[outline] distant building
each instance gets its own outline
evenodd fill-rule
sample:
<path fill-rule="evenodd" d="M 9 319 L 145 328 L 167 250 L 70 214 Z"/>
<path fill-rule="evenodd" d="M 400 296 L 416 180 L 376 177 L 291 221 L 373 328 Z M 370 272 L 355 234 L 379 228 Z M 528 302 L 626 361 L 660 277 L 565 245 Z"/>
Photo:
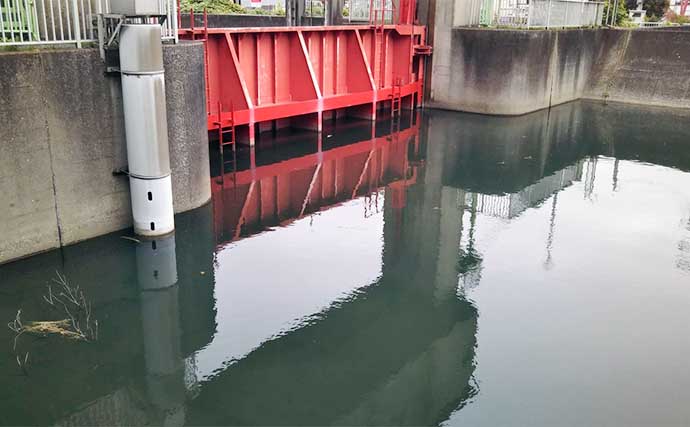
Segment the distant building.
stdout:
<path fill-rule="evenodd" d="M 681 15 L 681 5 L 682 1 L 680 0 L 670 0 L 669 10 L 673 11 L 676 15 Z M 685 16 L 690 16 L 690 7 L 688 8 L 687 8 L 685 12 Z"/>
<path fill-rule="evenodd" d="M 632 22 L 639 25 L 645 22 L 646 12 L 643 8 L 643 0 L 638 0 L 636 6 L 637 4 L 636 10 L 629 10 L 629 17 Z M 671 0 L 674 1 L 676 0 Z"/>
<path fill-rule="evenodd" d="M 240 3 L 242 7 L 249 8 L 262 8 L 271 10 L 275 8 L 279 4 L 283 4 L 285 0 L 241 0 Z"/>

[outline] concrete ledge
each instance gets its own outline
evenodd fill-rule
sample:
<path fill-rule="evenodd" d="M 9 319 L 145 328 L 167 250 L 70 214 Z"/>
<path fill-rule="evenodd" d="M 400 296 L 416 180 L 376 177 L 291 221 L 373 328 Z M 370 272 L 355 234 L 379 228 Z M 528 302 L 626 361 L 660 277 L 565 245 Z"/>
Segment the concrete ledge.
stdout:
<path fill-rule="evenodd" d="M 107 76 L 96 49 L 71 49 L 0 54 L 0 127 L 4 134 L 0 144 L 0 193 L 4 199 L 0 204 L 0 263 L 125 228 L 131 226 L 131 211 L 127 176 L 113 176 L 113 170 L 127 168 L 120 81 L 119 75 Z M 197 42 L 164 47 L 170 149 L 176 213 L 189 210 L 210 201 L 209 169 L 205 103 L 203 46 Z"/>

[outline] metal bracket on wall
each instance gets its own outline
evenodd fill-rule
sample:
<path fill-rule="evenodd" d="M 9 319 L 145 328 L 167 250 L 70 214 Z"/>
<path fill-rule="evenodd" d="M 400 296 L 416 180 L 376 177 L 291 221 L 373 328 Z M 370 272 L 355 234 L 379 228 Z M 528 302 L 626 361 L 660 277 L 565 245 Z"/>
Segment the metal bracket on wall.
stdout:
<path fill-rule="evenodd" d="M 125 20 L 125 15 L 109 14 L 96 14 L 95 16 L 98 40 L 99 51 L 101 58 L 106 64 L 107 72 L 111 72 L 114 70 L 109 70 L 106 51 L 113 48 L 113 44 L 116 39 L 120 29 Z"/>
<path fill-rule="evenodd" d="M 118 14 L 96 14 L 95 16 L 98 39 L 99 51 L 101 58 L 104 62 L 106 67 L 106 73 L 119 73 L 119 56 L 118 43 L 120 30 L 123 24 L 128 23 L 144 23 L 153 19 L 157 20 L 159 25 L 164 25 L 167 15 L 133 16 Z"/>

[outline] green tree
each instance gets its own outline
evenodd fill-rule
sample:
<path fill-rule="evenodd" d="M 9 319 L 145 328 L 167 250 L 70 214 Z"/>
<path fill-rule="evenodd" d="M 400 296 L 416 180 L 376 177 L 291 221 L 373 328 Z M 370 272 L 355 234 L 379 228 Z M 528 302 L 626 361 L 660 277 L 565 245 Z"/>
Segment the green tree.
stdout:
<path fill-rule="evenodd" d="M 628 10 L 626 4 L 626 0 L 617 0 L 617 8 L 614 15 L 615 16 L 614 23 L 615 26 L 624 26 L 629 22 Z M 606 22 L 611 22 L 611 15 L 614 11 L 613 10 L 616 0 L 606 0 L 604 8 L 604 18 L 608 17 L 609 21 Z"/>
<path fill-rule="evenodd" d="M 643 7 L 646 11 L 646 16 L 652 21 L 657 21 L 661 19 L 665 14 L 669 7 L 669 0 L 644 0 Z"/>
<path fill-rule="evenodd" d="M 190 9 L 197 13 L 203 12 L 205 8 L 209 14 L 227 14 L 234 13 L 241 14 L 246 13 L 245 8 L 231 0 L 180 0 L 180 6 L 181 12 L 185 13 L 190 11 Z"/>

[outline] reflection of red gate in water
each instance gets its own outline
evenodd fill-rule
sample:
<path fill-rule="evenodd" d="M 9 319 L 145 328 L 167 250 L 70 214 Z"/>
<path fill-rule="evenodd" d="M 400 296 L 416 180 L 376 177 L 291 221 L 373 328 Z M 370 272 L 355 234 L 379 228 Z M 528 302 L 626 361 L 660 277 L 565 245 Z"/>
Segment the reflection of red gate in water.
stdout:
<path fill-rule="evenodd" d="M 406 187 L 416 180 L 416 166 L 409 165 L 408 154 L 418 152 L 418 125 L 388 135 L 295 158 L 269 165 L 232 173 L 233 179 L 211 179 L 216 240 L 219 244 L 232 241 L 267 227 L 286 224 L 314 212 L 358 197 L 375 193 L 384 186 L 389 186 L 393 209 L 404 207 Z"/>
<path fill-rule="evenodd" d="M 426 43 L 425 27 L 410 24 L 413 20 L 414 0 L 401 0 L 398 25 L 381 24 L 315 27 L 223 28 L 188 28 L 179 30 L 180 39 L 206 39 L 208 130 L 216 130 L 219 122 L 240 127 L 237 137 L 254 143 L 255 133 L 287 126 L 298 126 L 321 131 L 322 119 L 346 115 L 375 119 L 377 108 L 390 105 L 398 95 L 403 108 L 410 108 L 421 102 L 424 69 L 422 56 L 431 53 Z"/>

